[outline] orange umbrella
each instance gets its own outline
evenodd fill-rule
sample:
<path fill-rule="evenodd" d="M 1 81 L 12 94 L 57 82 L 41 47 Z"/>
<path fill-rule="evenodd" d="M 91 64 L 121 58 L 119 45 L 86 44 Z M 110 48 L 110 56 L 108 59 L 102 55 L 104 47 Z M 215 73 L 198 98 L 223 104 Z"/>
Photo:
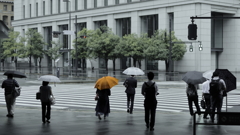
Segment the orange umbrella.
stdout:
<path fill-rule="evenodd" d="M 118 79 L 115 78 L 110 76 L 107 76 L 103 77 L 97 80 L 97 81 L 94 88 L 96 88 L 100 90 L 106 89 L 110 89 L 114 86 L 118 84 Z"/>

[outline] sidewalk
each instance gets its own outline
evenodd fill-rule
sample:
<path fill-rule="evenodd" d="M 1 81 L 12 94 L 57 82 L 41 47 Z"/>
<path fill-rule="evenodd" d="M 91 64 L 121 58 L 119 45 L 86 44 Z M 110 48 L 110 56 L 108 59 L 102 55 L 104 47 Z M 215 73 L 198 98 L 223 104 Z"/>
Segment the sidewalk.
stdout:
<path fill-rule="evenodd" d="M 109 116 L 104 120 L 98 120 L 93 109 L 71 110 L 57 110 L 53 109 L 51 116 L 51 124 L 42 124 L 41 117 L 41 108 L 24 108 L 16 107 L 15 112 L 14 118 L 8 118 L 5 116 L 6 112 L 6 108 L 2 106 L 0 109 L 0 134 L 3 135 L 65 135 L 125 135 L 123 134 L 130 135 L 155 135 L 192 135 L 192 118 L 188 112 L 184 112 L 178 113 L 157 111 L 156 116 L 155 131 L 150 131 L 146 130 L 145 125 L 144 118 L 144 114 L 143 110 L 135 110 L 132 115 L 126 112 L 122 111 L 112 111 Z M 197 128 L 197 135 L 226 135 L 226 133 L 230 135 L 239 135 L 239 130 L 238 126 L 224 126 L 202 125 L 198 125 Z M 203 121 L 202 117 L 197 116 L 197 121 Z"/>

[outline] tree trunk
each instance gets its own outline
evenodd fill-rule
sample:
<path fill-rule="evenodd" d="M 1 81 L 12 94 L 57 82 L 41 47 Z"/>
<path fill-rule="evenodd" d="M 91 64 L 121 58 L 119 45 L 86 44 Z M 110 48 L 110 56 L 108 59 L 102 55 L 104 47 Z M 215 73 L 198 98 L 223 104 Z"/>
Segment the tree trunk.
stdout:
<path fill-rule="evenodd" d="M 140 69 L 141 69 L 141 60 L 138 60 L 138 64 Z"/>
<path fill-rule="evenodd" d="M 108 72 L 108 60 L 109 59 L 105 58 L 105 62 L 106 68 L 107 74 Z"/>
<path fill-rule="evenodd" d="M 115 71 L 115 60 L 117 59 L 113 59 L 113 71 Z"/>
<path fill-rule="evenodd" d="M 17 71 L 17 58 L 16 57 L 14 61 L 15 63 L 15 67 Z"/>
<path fill-rule="evenodd" d="M 166 72 L 169 72 L 169 61 L 167 60 L 165 60 L 165 68 Z"/>
<path fill-rule="evenodd" d="M 31 72 L 31 54 L 29 57 L 29 62 L 30 74 Z"/>
<path fill-rule="evenodd" d="M 137 59 L 133 58 L 133 66 L 136 67 L 136 60 Z"/>

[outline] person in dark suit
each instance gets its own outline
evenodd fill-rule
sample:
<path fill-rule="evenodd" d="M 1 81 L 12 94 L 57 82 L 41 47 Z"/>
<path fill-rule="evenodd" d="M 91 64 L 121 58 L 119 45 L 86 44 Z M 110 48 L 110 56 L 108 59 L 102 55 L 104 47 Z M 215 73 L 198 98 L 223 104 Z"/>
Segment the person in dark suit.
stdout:
<path fill-rule="evenodd" d="M 131 114 L 132 114 L 134 105 L 135 89 L 137 86 L 137 81 L 134 77 L 134 75 L 131 75 L 131 77 L 127 78 L 123 84 L 126 88 L 125 93 L 126 91 L 127 97 L 127 112 Z"/>

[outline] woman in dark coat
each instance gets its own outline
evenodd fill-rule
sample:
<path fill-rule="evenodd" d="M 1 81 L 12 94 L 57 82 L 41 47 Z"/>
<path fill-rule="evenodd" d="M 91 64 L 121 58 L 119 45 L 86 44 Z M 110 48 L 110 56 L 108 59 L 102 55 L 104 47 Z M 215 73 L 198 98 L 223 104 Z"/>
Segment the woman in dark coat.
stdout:
<path fill-rule="evenodd" d="M 105 89 L 101 90 L 97 89 L 96 94 L 96 98 L 98 99 L 97 104 L 95 109 L 96 113 L 96 117 L 97 115 L 100 121 L 101 119 L 101 115 L 104 115 L 104 119 L 107 117 L 110 112 L 109 95 L 110 97 L 111 93 L 110 89 Z"/>
<path fill-rule="evenodd" d="M 198 101 L 198 96 L 196 86 L 190 83 L 189 83 L 186 90 L 187 96 L 188 98 L 188 102 L 190 114 L 192 117 L 194 113 L 192 105 L 193 101 L 194 103 L 196 108 L 199 116 L 201 115 L 200 110 L 201 112 Z"/>
<path fill-rule="evenodd" d="M 41 94 L 40 98 L 41 102 L 42 110 L 42 122 L 45 123 L 46 121 L 47 118 L 47 122 L 50 123 L 50 121 L 49 121 L 51 117 L 51 104 L 49 99 L 51 95 L 53 97 L 52 91 L 50 86 L 48 86 L 49 82 L 43 81 L 42 84 L 42 86 L 40 86 L 40 90 L 39 91 Z"/>

